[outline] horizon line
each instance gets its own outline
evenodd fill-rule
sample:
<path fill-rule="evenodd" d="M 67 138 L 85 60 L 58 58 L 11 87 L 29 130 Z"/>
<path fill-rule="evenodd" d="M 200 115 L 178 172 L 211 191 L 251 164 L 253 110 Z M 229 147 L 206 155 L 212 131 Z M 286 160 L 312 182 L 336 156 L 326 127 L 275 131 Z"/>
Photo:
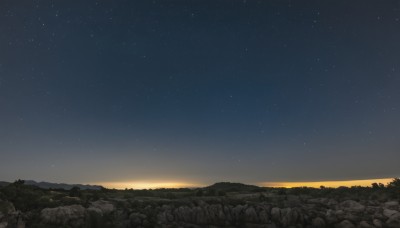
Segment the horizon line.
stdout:
<path fill-rule="evenodd" d="M 394 177 L 389 178 L 367 179 L 342 180 L 322 181 L 282 181 L 246 183 L 243 184 L 255 185 L 261 187 L 293 188 L 298 187 L 308 187 L 319 188 L 320 186 L 337 188 L 338 187 L 345 187 L 360 186 L 365 187 L 370 186 L 374 183 L 381 183 L 386 185 L 392 181 Z M 135 190 L 144 189 L 171 188 L 199 188 L 209 186 L 214 183 L 192 183 L 188 182 L 166 181 L 109 181 L 107 182 L 93 182 L 88 184 L 93 185 L 100 185 L 106 188 L 115 189 L 137 189 Z M 242 183 L 242 182 L 219 181 L 219 182 Z"/>

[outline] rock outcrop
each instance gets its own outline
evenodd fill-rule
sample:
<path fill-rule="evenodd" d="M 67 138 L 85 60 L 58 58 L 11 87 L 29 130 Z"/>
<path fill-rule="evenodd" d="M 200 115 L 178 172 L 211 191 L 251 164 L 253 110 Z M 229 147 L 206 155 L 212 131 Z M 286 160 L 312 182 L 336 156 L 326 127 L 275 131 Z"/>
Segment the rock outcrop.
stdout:
<path fill-rule="evenodd" d="M 79 205 L 73 205 L 69 206 L 64 206 L 53 208 L 46 208 L 41 211 L 40 215 L 43 224 L 59 225 L 64 226 L 80 227 L 84 225 L 84 221 L 86 214 L 86 210 L 83 206 Z"/>
<path fill-rule="evenodd" d="M 49 227 L 100 227 L 104 226 L 111 227 L 250 227 L 259 228 L 263 227 L 276 228 L 286 227 L 321 228 L 325 227 L 346 228 L 400 228 L 400 216 L 398 201 L 381 202 L 346 200 L 339 202 L 335 200 L 323 198 L 308 199 L 298 199 L 294 207 L 288 207 L 291 203 L 282 202 L 278 203 L 267 201 L 234 201 L 225 197 L 202 197 L 200 198 L 188 198 L 171 200 L 156 198 L 134 199 L 118 199 L 100 200 L 89 203 L 85 206 L 79 205 L 62 206 L 42 209 L 39 216 L 40 226 Z M 0 213 L 0 227 L 25 227 L 25 220 L 31 219 L 33 215 L 23 214 L 15 210 L 12 204 L 8 202 L 0 201 L 4 209 Z"/>

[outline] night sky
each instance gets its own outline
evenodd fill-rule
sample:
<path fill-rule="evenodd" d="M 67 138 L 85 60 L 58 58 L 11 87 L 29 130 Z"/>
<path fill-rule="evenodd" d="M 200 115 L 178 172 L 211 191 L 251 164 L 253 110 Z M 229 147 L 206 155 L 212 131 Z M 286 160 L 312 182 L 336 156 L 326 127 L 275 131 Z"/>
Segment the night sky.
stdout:
<path fill-rule="evenodd" d="M 392 177 L 400 175 L 400 16 L 400 1 L 358 1 L 208 0 L 100 1 L 0 0 L 0 179 L 12 181 L 18 178 L 73 183 L 128 182 L 140 181 L 208 184 L 218 181 L 237 181 L 242 182 L 347 180 Z"/>

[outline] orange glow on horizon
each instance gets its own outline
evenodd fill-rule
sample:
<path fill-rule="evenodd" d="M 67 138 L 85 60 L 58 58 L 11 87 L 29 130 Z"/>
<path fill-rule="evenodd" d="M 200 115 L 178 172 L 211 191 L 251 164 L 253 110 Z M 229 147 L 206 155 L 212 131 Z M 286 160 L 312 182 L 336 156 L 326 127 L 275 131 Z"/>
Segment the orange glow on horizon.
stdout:
<path fill-rule="evenodd" d="M 167 188 L 185 188 L 198 187 L 202 185 L 189 183 L 181 182 L 152 182 L 132 181 L 127 181 L 125 182 L 107 182 L 95 183 L 111 189 L 115 188 L 116 189 L 126 189 L 124 188 L 131 189 L 148 189 Z"/>
<path fill-rule="evenodd" d="M 382 179 L 353 180 L 333 181 L 320 181 L 298 182 L 265 182 L 253 183 L 256 185 L 263 187 L 283 187 L 287 188 L 300 187 L 310 187 L 319 188 L 320 186 L 331 187 L 335 188 L 336 187 L 344 186 L 348 187 L 355 186 L 371 186 L 372 183 L 381 183 L 386 184 L 392 181 L 392 178 L 384 178 Z M 174 181 L 117 181 L 115 182 L 103 182 L 91 183 L 93 184 L 100 185 L 110 189 L 146 189 L 169 188 L 190 188 L 205 187 L 214 183 L 204 184 L 206 183 L 194 183 Z"/>
<path fill-rule="evenodd" d="M 382 183 L 386 185 L 388 183 L 392 181 L 392 178 L 385 178 L 381 179 L 375 179 L 359 180 L 355 180 L 333 181 L 319 181 L 311 182 L 313 181 L 307 182 L 265 182 L 259 183 L 260 186 L 267 187 L 283 187 L 287 188 L 300 187 L 310 187 L 319 188 L 320 186 L 331 187 L 335 188 L 336 187 L 344 186 L 348 187 L 355 186 L 371 186 L 372 183 Z"/>

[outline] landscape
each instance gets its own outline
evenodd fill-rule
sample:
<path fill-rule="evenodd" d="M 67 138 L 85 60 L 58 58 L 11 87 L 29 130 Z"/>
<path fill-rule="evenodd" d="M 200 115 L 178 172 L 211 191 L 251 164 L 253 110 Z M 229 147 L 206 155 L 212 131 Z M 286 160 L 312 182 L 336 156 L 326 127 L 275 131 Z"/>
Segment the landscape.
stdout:
<path fill-rule="evenodd" d="M 2 182 L 0 190 L 0 227 L 50 227 L 119 227 L 123 228 L 134 227 L 180 227 L 184 228 L 217 227 L 279 228 L 281 227 L 316 228 L 330 227 L 335 228 L 400 228 L 400 179 L 395 178 L 389 184 L 375 183 L 368 187 L 355 186 L 351 187 L 328 188 L 323 186 L 319 188 L 300 187 L 294 188 L 269 188 L 237 183 L 221 182 L 204 188 L 150 189 L 137 190 L 131 189 L 120 190 L 112 189 L 107 189 L 100 186 L 88 186 L 58 185 L 63 188 L 54 189 L 32 181 L 27 184 L 21 179 L 11 183 Z"/>
<path fill-rule="evenodd" d="M 400 228 L 400 0 L 50 0 L 0 0 L 0 228 L 271 228 Z"/>

